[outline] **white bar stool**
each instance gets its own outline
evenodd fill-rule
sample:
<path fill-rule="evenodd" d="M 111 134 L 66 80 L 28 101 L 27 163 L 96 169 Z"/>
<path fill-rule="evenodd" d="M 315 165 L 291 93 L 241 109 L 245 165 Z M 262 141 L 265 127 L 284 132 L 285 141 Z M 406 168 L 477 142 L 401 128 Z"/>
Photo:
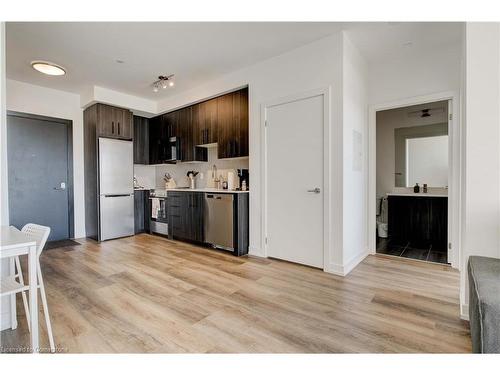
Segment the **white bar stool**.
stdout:
<path fill-rule="evenodd" d="M 24 226 L 21 231 L 31 236 L 37 242 L 37 286 L 40 290 L 42 303 L 51 351 L 55 353 L 55 347 L 49 313 L 39 258 L 44 247 L 51 230 L 50 227 L 29 223 Z M 12 310 L 15 311 L 15 297 L 17 293 L 22 293 L 22 297 L 29 330 L 30 330 L 30 314 L 26 292 L 28 288 L 24 283 L 24 280 L 20 264 L 19 256 L 16 256 L 14 260 L 13 274 L 7 279 L 2 279 L 2 295 L 12 294 L 11 304 L 13 304 Z M 12 315 L 12 325 L 15 329 L 16 323 L 16 317 Z"/>

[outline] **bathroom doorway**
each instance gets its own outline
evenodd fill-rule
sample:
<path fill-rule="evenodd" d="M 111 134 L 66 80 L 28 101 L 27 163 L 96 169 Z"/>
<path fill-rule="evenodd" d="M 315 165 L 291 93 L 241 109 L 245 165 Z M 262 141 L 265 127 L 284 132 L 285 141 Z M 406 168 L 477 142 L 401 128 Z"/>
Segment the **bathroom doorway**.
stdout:
<path fill-rule="evenodd" d="M 454 254 L 453 242 L 458 249 L 459 244 L 457 239 L 459 220 L 458 215 L 454 218 L 453 211 L 457 212 L 458 198 L 456 163 L 452 162 L 457 149 L 457 132 L 453 127 L 453 95 L 448 96 L 435 96 L 436 100 L 416 100 L 371 108 L 370 129 L 370 200 L 372 212 L 369 219 L 370 237 L 370 249 L 374 253 L 450 265 L 458 268 L 458 254 Z"/>

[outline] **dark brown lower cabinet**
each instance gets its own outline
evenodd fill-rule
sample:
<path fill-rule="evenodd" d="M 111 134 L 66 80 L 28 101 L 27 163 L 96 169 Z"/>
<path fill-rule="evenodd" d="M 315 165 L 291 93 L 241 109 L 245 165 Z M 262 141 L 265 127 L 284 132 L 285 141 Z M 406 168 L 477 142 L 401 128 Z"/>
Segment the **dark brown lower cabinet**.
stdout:
<path fill-rule="evenodd" d="M 149 232 L 150 205 L 149 204 L 149 190 L 135 190 L 134 193 L 134 230 L 135 234 L 146 232 Z"/>
<path fill-rule="evenodd" d="M 177 191 L 169 191 L 167 198 L 168 226 L 169 237 L 175 239 L 185 240 L 202 244 L 205 243 L 204 234 L 204 221 L 205 193 L 201 192 Z M 247 193 L 234 194 L 233 206 L 234 224 L 233 228 L 226 229 L 233 231 L 234 245 L 234 255 L 239 256 L 244 255 L 248 253 L 249 238 L 249 198 Z"/>
<path fill-rule="evenodd" d="M 448 214 L 448 202 L 447 197 L 443 197 L 401 196 L 388 195 L 388 225 L 389 237 L 395 240 L 408 241 L 416 246 L 430 246 L 443 248 L 447 248 Z"/>
<path fill-rule="evenodd" d="M 169 192 L 167 199 L 168 224 L 169 228 L 169 237 L 187 240 L 197 242 L 203 242 L 203 215 L 204 195 L 200 192 Z"/>

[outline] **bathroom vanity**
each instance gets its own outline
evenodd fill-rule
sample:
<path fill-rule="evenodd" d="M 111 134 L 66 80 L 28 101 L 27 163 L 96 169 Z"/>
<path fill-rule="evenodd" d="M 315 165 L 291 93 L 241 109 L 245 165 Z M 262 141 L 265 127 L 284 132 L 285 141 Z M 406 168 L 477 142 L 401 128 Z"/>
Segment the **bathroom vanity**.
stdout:
<path fill-rule="evenodd" d="M 448 197 L 443 195 L 421 194 L 388 194 L 388 228 L 390 238 L 397 240 L 408 241 L 412 243 L 427 246 L 431 243 L 433 247 L 439 247 L 444 249 L 447 247 L 448 217 Z"/>

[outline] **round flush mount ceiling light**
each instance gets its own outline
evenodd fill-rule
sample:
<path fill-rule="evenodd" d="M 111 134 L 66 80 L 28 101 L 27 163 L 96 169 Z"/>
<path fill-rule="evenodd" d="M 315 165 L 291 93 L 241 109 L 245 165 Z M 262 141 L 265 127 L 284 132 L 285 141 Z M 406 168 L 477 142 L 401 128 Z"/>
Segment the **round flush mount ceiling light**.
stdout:
<path fill-rule="evenodd" d="M 57 76 L 65 75 L 66 73 L 65 69 L 58 65 L 51 62 L 43 61 L 31 61 L 31 66 L 36 70 L 40 72 L 48 75 Z"/>

